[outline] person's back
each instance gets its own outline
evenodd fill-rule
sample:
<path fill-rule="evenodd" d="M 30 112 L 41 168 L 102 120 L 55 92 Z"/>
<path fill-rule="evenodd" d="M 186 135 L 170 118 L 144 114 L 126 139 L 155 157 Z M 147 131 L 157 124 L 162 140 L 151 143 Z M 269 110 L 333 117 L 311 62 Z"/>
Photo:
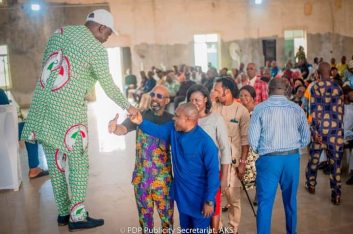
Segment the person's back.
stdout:
<path fill-rule="evenodd" d="M 42 89 L 47 89 L 50 87 L 53 92 L 57 91 L 62 88 L 71 89 L 78 86 L 83 88 L 74 90 L 78 92 L 82 95 L 86 95 L 94 84 L 96 80 L 93 74 L 97 74 L 100 67 L 98 66 L 90 70 L 91 64 L 100 64 L 105 67 L 107 66 L 107 52 L 101 43 L 95 39 L 87 27 L 83 25 L 76 25 L 74 26 L 66 26 L 59 29 L 53 33 L 48 42 L 43 58 L 48 60 L 43 61 L 43 74 L 41 78 L 41 83 Z M 55 81 L 53 85 L 49 79 L 55 75 L 59 75 L 57 79 L 62 82 Z M 79 76 L 85 76 L 87 79 L 71 79 Z M 50 72 L 51 71 L 58 71 L 56 72 Z"/>
<path fill-rule="evenodd" d="M 284 206 L 286 222 L 286 233 L 296 233 L 297 219 L 297 192 L 299 180 L 300 164 L 300 156 L 299 149 L 306 146 L 310 141 L 310 132 L 304 112 L 299 106 L 287 98 L 290 92 L 290 83 L 284 78 L 272 79 L 269 84 L 269 92 L 270 98 L 266 101 L 256 106 L 253 112 L 249 128 L 249 142 L 253 150 L 258 153 L 260 157 L 256 160 L 256 168 L 257 174 L 256 181 L 258 205 L 257 224 L 257 233 L 267 234 L 271 234 L 271 219 L 273 204 L 275 200 L 278 184 L 280 184 Z"/>
<path fill-rule="evenodd" d="M 137 79 L 135 75 L 131 74 L 130 74 L 126 76 L 125 79 L 125 85 L 133 85 L 135 88 L 137 84 Z"/>
<path fill-rule="evenodd" d="M 261 116 L 261 120 L 263 124 L 261 130 L 264 137 L 262 139 L 257 147 L 259 154 L 265 154 L 273 152 L 273 149 L 284 148 L 297 149 L 301 147 L 300 142 L 297 140 L 300 139 L 300 129 L 297 128 L 299 123 L 303 120 L 299 117 L 301 117 L 301 113 L 303 112 L 302 108 L 295 103 L 282 96 L 274 95 L 267 100 L 257 105 L 254 110 L 252 119 Z M 283 142 L 284 137 L 287 139 Z M 250 131 L 249 134 L 253 134 Z"/>
<path fill-rule="evenodd" d="M 152 77 L 148 79 L 147 79 L 144 85 L 144 93 L 148 93 L 149 92 L 153 89 L 156 84 L 156 80 Z"/>
<path fill-rule="evenodd" d="M 38 140 L 48 143 L 61 149 L 71 151 L 74 140 L 72 143 L 70 133 L 76 132 L 76 130 L 83 132 L 83 142 L 87 147 L 87 110 L 85 97 L 90 90 L 92 90 L 99 76 L 99 80 L 104 90 L 109 92 L 107 94 L 127 106 L 128 104 L 122 95 L 115 95 L 111 93 L 118 93 L 116 87 L 110 78 L 107 52 L 101 43 L 95 39 L 93 35 L 87 27 L 83 25 L 76 26 L 65 26 L 55 31 L 49 40 L 43 58 L 43 69 L 41 77 L 37 84 L 33 100 L 28 117 L 28 119 L 36 118 L 38 120 L 26 125 L 23 131 L 22 139 L 31 138 L 31 132 L 34 132 Z M 60 135 L 53 135 L 53 131 L 60 132 Z M 35 103 L 45 103 L 45 105 L 32 105 Z M 65 141 L 60 137 L 65 135 Z"/>
<path fill-rule="evenodd" d="M 132 115 L 136 115 L 137 109 L 129 104 L 114 82 L 110 73 L 107 52 L 102 45 L 115 30 L 113 17 L 110 12 L 103 9 L 98 9 L 93 11 L 87 16 L 85 25 L 63 27 L 55 31 L 49 39 L 44 53 L 41 76 L 37 83 L 29 112 L 21 138 L 27 141 L 37 141 L 42 144 L 48 164 L 54 195 L 58 210 L 58 225 L 68 225 L 70 231 L 100 226 L 104 224 L 104 219 L 92 219 L 86 211 L 83 203 L 86 195 L 89 165 L 88 154 L 88 133 L 87 108 L 85 97 L 94 87 L 95 83 L 99 81 L 104 91 L 113 101 Z M 66 182 L 65 171 L 68 162 L 69 183 Z M 68 187 L 70 187 L 70 197 Z"/>
<path fill-rule="evenodd" d="M 343 103 L 343 92 L 339 85 L 329 77 L 331 68 L 329 63 L 323 62 L 319 66 L 318 73 L 320 80 L 313 85 L 310 91 L 311 97 L 309 102 L 310 108 L 310 115 L 312 116 L 311 131 L 312 141 L 309 147 L 309 158 L 306 170 L 306 179 L 305 186 L 307 191 L 312 194 L 315 193 L 315 187 L 317 184 L 317 172 L 319 159 L 324 149 L 325 151 L 331 168 L 330 173 L 331 201 L 334 205 L 339 205 L 341 201 L 341 162 L 343 155 Z"/>
<path fill-rule="evenodd" d="M 180 83 L 180 87 L 176 95 L 179 96 L 186 97 L 187 91 L 192 85 L 197 84 L 194 81 L 190 80 L 185 80 L 184 82 Z"/>
<path fill-rule="evenodd" d="M 331 130 L 342 130 L 343 126 L 343 92 L 339 85 L 335 81 L 326 80 L 324 81 L 320 81 L 316 83 L 312 86 L 311 93 L 311 99 L 310 103 L 311 115 L 314 115 L 312 124 L 315 128 L 316 131 L 319 131 L 320 135 L 329 128 L 329 124 Z M 339 131 L 336 133 L 342 136 L 343 132 Z M 328 139 L 325 140 L 328 141 Z"/>
<path fill-rule="evenodd" d="M 182 82 L 181 81 L 180 86 L 178 92 L 176 93 L 176 97 L 174 99 L 174 105 L 175 111 L 179 104 L 186 100 L 185 99 L 187 92 L 190 87 L 195 84 L 195 82 L 190 80 L 186 80 Z"/>

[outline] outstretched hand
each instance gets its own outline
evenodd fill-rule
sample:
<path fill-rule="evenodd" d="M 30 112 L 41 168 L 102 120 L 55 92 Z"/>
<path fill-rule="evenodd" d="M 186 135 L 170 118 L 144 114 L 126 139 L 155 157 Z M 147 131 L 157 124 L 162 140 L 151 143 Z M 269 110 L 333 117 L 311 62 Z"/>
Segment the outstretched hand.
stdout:
<path fill-rule="evenodd" d="M 127 134 L 128 130 L 127 127 L 122 124 L 118 124 L 116 127 L 115 132 L 114 130 L 114 134 L 118 135 L 121 136 L 119 135 L 123 135 Z"/>
<path fill-rule="evenodd" d="M 119 117 L 119 116 L 118 112 L 115 117 L 110 122 L 109 120 L 108 128 L 108 132 L 111 133 L 112 133 L 116 130 L 117 126 L 117 121 Z"/>
<path fill-rule="evenodd" d="M 123 135 L 127 134 L 128 130 L 127 127 L 122 124 L 117 124 L 117 121 L 119 117 L 119 114 L 116 114 L 115 118 L 109 122 L 108 127 L 108 129 L 109 133 L 113 133 L 117 135 Z"/>

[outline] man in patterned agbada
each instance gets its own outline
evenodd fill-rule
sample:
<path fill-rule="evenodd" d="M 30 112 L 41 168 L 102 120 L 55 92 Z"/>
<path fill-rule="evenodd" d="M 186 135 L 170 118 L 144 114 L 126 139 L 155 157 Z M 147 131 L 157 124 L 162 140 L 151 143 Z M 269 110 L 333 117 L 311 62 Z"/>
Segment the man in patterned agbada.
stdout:
<path fill-rule="evenodd" d="M 87 93 L 92 90 L 98 80 L 108 96 L 120 106 L 131 114 L 136 115 L 137 109 L 131 106 L 115 84 L 109 72 L 107 51 L 102 45 L 115 30 L 113 17 L 107 10 L 99 9 L 90 13 L 87 17 L 85 25 L 67 26 L 57 29 L 50 38 L 44 52 L 41 76 L 37 83 L 26 123 L 22 135 L 22 140 L 31 141 L 37 141 L 42 144 L 48 164 L 54 195 L 59 214 L 57 221 L 59 226 L 69 225 L 69 231 L 96 227 L 104 224 L 104 219 L 94 219 L 89 216 L 83 204 L 86 196 L 88 176 L 88 155 L 87 151 L 88 141 L 87 116 L 87 106 L 85 100 Z M 66 164 L 69 168 L 69 178 L 67 183 L 65 176 Z M 67 193 L 70 187 L 71 196 Z"/>
<path fill-rule="evenodd" d="M 173 214 L 174 202 L 171 198 L 170 194 L 170 190 L 172 182 L 172 171 L 170 145 L 168 141 L 150 135 L 141 130 L 137 125 L 132 123 L 128 117 L 122 124 L 115 124 L 119 116 L 117 115 L 109 124 L 109 131 L 117 135 L 124 135 L 133 130 L 137 130 L 136 137 L 136 155 L 135 166 L 132 178 L 132 183 L 134 187 L 134 191 L 139 217 L 139 223 L 144 233 L 154 233 L 154 219 L 153 221 L 154 206 L 156 206 L 161 221 L 161 225 L 164 232 L 171 232 L 173 224 Z M 170 101 L 169 92 L 165 86 L 157 85 L 150 93 L 151 99 L 150 108 L 142 113 L 143 118 L 159 125 L 172 121 L 173 115 L 167 112 L 166 108 Z"/>
<path fill-rule="evenodd" d="M 331 202 L 336 205 L 339 205 L 341 201 L 341 163 L 343 155 L 343 109 L 344 105 L 343 98 L 343 92 L 340 86 L 335 82 L 330 79 L 330 64 L 323 62 L 319 65 L 318 73 L 319 71 L 320 80 L 313 85 L 310 91 L 311 93 L 311 99 L 309 100 L 310 110 L 310 115 L 312 116 L 311 131 L 312 141 L 309 148 L 310 157 L 306 169 L 306 181 L 305 186 L 308 192 L 314 194 L 317 181 L 316 181 L 319 159 L 323 150 L 326 150 L 331 169 L 330 174 Z"/>

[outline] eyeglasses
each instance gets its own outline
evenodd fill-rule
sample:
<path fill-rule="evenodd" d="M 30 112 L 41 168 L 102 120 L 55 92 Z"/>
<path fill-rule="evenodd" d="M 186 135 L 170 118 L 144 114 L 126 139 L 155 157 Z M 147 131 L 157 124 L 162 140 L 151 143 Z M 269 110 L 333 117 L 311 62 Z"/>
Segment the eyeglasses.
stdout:
<path fill-rule="evenodd" d="M 158 93 L 151 92 L 150 95 L 153 99 L 155 97 L 159 99 L 170 98 L 168 97 L 164 97 L 162 94 Z"/>

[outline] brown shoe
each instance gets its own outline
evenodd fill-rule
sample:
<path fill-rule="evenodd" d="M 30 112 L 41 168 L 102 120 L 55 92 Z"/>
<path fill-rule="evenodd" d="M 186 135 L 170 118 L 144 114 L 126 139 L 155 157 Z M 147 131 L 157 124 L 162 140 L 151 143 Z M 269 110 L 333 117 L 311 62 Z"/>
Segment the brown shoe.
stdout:
<path fill-rule="evenodd" d="M 313 186 L 311 186 L 306 183 L 305 184 L 305 189 L 311 194 L 315 194 L 315 187 Z"/>
<path fill-rule="evenodd" d="M 49 172 L 46 170 L 44 170 L 40 168 L 33 168 L 35 169 L 30 169 L 29 176 L 30 179 L 40 178 L 41 177 L 49 175 Z M 34 174 L 35 173 L 37 174 Z"/>

